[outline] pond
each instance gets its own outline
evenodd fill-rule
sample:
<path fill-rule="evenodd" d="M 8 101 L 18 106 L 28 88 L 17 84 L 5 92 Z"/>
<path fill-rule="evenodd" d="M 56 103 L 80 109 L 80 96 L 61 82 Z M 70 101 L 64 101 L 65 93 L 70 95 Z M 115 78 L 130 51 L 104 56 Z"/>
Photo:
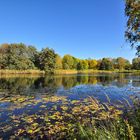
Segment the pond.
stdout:
<path fill-rule="evenodd" d="M 88 110 L 87 106 L 91 106 L 89 97 L 95 99 L 94 108 L 95 110 L 96 100 L 103 104 L 108 102 L 120 108 L 119 104 L 125 106 L 132 105 L 131 96 L 140 94 L 140 76 L 132 74 L 125 74 L 121 73 L 119 74 L 90 74 L 68 75 L 63 75 L 47 76 L 43 77 L 26 75 L 18 76 L 1 76 L 0 79 L 0 138 L 7 139 L 15 139 L 20 137 L 29 138 L 33 138 L 39 135 L 39 139 L 50 139 L 52 136 L 54 140 L 59 137 L 61 138 L 65 131 L 64 126 L 72 130 L 72 125 L 73 121 L 70 115 L 74 112 L 78 117 L 78 108 L 83 107 L 80 109 Z M 85 118 L 89 119 L 92 116 L 88 114 Z M 64 131 L 63 132 L 60 137 L 60 132 L 58 128 Z M 82 110 L 79 110 L 80 113 Z"/>

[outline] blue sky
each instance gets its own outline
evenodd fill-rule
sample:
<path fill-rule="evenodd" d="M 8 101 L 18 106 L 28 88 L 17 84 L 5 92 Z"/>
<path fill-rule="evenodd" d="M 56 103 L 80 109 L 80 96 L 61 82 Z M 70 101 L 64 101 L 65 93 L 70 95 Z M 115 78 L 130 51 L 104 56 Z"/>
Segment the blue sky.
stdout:
<path fill-rule="evenodd" d="M 22 42 L 28 45 L 34 45 L 40 50 L 45 47 L 49 47 L 54 49 L 58 53 L 62 56 L 65 54 L 70 54 L 76 57 L 83 58 L 93 58 L 98 59 L 104 57 L 117 57 L 121 56 L 126 58 L 130 60 L 135 56 L 135 51 L 130 48 L 128 44 L 125 43 L 124 33 L 126 26 L 126 18 L 124 14 L 124 0 L 0 0 L 0 43 L 17 43 Z"/>

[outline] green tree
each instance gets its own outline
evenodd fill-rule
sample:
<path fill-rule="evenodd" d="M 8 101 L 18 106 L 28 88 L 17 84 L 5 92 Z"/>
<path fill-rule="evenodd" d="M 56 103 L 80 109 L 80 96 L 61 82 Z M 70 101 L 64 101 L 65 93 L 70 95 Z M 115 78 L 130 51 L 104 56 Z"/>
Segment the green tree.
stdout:
<path fill-rule="evenodd" d="M 62 59 L 57 53 L 55 61 L 55 69 L 62 69 Z"/>
<path fill-rule="evenodd" d="M 2 44 L 0 47 L 0 69 L 5 69 L 8 67 L 7 63 L 8 65 L 8 49 L 9 45 L 7 44 Z"/>
<path fill-rule="evenodd" d="M 132 47 L 136 47 L 137 51 L 137 55 L 140 56 L 140 0 L 125 0 L 125 13 L 128 18 L 127 23 L 127 29 L 125 33 L 125 34 L 127 41 L 129 41 Z"/>
<path fill-rule="evenodd" d="M 126 63 L 126 59 L 122 58 L 123 57 L 119 57 L 116 59 L 117 67 L 120 71 L 121 70 L 125 69 Z"/>
<path fill-rule="evenodd" d="M 103 58 L 100 64 L 100 68 L 98 69 L 103 70 L 112 70 L 113 68 L 113 64 L 111 60 L 107 58 Z"/>
<path fill-rule="evenodd" d="M 80 70 L 84 70 L 88 69 L 88 61 L 84 60 L 80 60 L 77 66 L 77 69 Z"/>
<path fill-rule="evenodd" d="M 45 70 L 46 73 L 53 73 L 55 68 L 56 53 L 55 53 L 53 49 L 45 48 L 44 50 L 43 48 L 39 55 L 39 59 L 38 57 L 39 61 L 39 67 L 41 70 Z"/>
<path fill-rule="evenodd" d="M 24 45 L 26 44 L 18 43 L 20 44 L 2 44 L 0 47 L 0 54 L 1 60 L 0 60 L 2 64 L 1 65 L 2 68 L 7 69 L 15 69 L 20 70 L 33 69 L 35 68 L 34 64 L 30 58 L 30 56 L 28 54 L 28 46 Z"/>
<path fill-rule="evenodd" d="M 77 69 L 77 66 L 80 60 L 77 58 L 73 57 L 74 62 L 73 63 L 73 69 Z"/>
<path fill-rule="evenodd" d="M 29 45 L 31 46 L 28 46 L 27 51 L 29 59 L 36 65 L 35 62 L 36 64 L 36 57 L 38 57 L 38 53 L 37 49 L 33 46 Z"/>
<path fill-rule="evenodd" d="M 131 65 L 129 60 L 126 60 L 125 65 L 125 69 L 127 70 L 131 70 L 132 66 L 133 65 Z"/>
<path fill-rule="evenodd" d="M 97 69 L 97 66 L 98 62 L 94 59 L 88 59 L 89 70 L 90 69 Z"/>
<path fill-rule="evenodd" d="M 98 60 L 97 61 L 97 68 L 99 71 L 100 67 L 102 60 L 100 59 Z"/>
<path fill-rule="evenodd" d="M 63 69 L 73 69 L 74 61 L 73 57 L 70 55 L 65 55 L 62 60 Z"/>
<path fill-rule="evenodd" d="M 134 58 L 132 61 L 132 68 L 138 70 L 140 70 L 140 58 Z"/>

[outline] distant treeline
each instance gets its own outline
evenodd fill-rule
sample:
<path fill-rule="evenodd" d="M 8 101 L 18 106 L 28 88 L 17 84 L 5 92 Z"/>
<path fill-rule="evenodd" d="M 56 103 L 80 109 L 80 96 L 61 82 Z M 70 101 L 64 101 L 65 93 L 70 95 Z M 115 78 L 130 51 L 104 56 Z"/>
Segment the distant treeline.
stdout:
<path fill-rule="evenodd" d="M 115 69 L 122 70 L 132 70 L 132 69 L 136 70 L 140 70 L 140 58 L 135 58 L 132 60 L 132 64 L 126 59 L 121 57 L 115 58 L 104 58 L 99 60 L 91 59 L 80 59 L 67 54 L 62 59 L 53 49 L 47 48 L 40 50 L 42 51 L 37 51 L 37 49 L 33 46 L 30 45 L 28 46 L 24 44 L 20 43 L 18 44 L 4 44 L 0 45 L 0 69 L 20 70 L 36 69 L 43 70 L 47 72 L 52 72 L 57 69 L 63 69 L 67 70 L 71 69 L 80 70 L 86 70 L 90 69 L 97 70 L 117 70 Z"/>

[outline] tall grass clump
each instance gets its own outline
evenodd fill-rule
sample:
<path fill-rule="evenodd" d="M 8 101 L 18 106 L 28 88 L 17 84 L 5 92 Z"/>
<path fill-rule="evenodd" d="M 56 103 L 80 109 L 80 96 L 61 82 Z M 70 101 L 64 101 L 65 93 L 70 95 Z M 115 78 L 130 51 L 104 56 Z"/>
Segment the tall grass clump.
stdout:
<path fill-rule="evenodd" d="M 0 70 L 0 74 L 44 74 L 44 71 L 38 70 Z"/>

